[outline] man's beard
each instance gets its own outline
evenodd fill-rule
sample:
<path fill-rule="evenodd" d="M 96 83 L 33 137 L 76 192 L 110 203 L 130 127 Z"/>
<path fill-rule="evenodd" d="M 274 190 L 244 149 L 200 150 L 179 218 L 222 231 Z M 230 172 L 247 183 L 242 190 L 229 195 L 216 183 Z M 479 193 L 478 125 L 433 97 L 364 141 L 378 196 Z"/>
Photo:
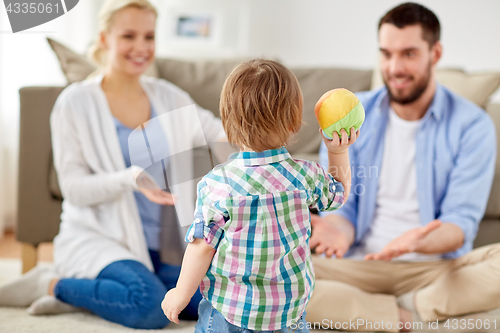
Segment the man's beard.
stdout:
<path fill-rule="evenodd" d="M 431 74 L 431 63 L 430 61 L 426 73 L 426 75 L 421 78 L 416 84 L 412 91 L 411 91 L 409 95 L 401 97 L 395 96 L 391 90 L 384 77 L 384 82 L 387 88 L 390 100 L 391 101 L 402 105 L 409 104 L 419 99 L 429 85 Z"/>

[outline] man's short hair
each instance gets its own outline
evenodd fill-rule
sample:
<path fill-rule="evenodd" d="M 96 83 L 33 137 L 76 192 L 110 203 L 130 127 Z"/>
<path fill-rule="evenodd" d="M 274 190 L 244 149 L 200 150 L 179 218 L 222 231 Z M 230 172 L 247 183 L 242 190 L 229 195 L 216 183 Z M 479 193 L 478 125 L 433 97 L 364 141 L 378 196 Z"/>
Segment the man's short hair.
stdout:
<path fill-rule="evenodd" d="M 401 29 L 407 26 L 419 24 L 422 28 L 423 32 L 422 38 L 428 42 L 431 48 L 436 42 L 440 40 L 440 24 L 436 15 L 429 9 L 419 4 L 408 2 L 410 3 L 404 3 L 392 9 L 388 12 L 380 19 L 378 28 L 380 32 L 381 25 L 387 23 L 392 24 Z"/>

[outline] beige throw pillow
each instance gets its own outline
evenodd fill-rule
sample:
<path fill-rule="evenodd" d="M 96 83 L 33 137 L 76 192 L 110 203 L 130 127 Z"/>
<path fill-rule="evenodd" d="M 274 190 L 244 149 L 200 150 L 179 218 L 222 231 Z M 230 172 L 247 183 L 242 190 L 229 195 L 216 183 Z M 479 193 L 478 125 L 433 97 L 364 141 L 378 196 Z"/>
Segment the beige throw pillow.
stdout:
<path fill-rule="evenodd" d="M 84 56 L 79 54 L 62 44 L 50 38 L 46 38 L 48 42 L 58 59 L 62 70 L 69 84 L 76 82 L 82 81 L 97 70 L 97 67 Z M 155 61 L 148 69 L 145 74 L 146 75 L 155 77 L 159 77 L 158 70 Z"/>
<path fill-rule="evenodd" d="M 239 62 L 235 60 L 217 61 L 186 61 L 163 58 L 157 58 L 156 62 L 160 77 L 172 83 L 187 92 L 196 102 L 200 106 L 211 111 L 219 118 L 219 103 L 222 87 L 227 77 Z"/>
<path fill-rule="evenodd" d="M 464 71 L 460 70 L 446 69 L 436 71 L 437 81 L 447 87 L 451 90 L 473 102 L 480 107 L 485 108 L 488 102 L 489 97 L 497 90 L 500 85 L 500 72 L 465 73 Z"/>
<path fill-rule="evenodd" d="M 485 108 L 488 102 L 489 97 L 497 90 L 500 85 L 500 72 L 467 73 L 462 70 L 456 69 L 436 69 L 436 77 L 437 81 L 451 90 L 473 102 L 480 107 Z M 380 70 L 375 70 L 372 79 L 372 89 L 380 87 L 384 84 Z"/>
<path fill-rule="evenodd" d="M 49 44 L 56 55 L 59 61 L 62 70 L 69 84 L 83 80 L 98 68 L 92 64 L 83 56 L 73 51 L 62 44 L 50 38 L 46 38 Z"/>

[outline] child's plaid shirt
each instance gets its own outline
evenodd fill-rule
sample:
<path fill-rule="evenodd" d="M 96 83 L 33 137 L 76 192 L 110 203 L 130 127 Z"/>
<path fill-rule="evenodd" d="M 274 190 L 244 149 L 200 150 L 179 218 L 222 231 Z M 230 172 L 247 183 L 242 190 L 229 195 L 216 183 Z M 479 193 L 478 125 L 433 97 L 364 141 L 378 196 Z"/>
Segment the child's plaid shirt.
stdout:
<path fill-rule="evenodd" d="M 342 184 L 338 182 L 317 163 L 293 159 L 284 147 L 279 149 L 256 152 L 239 152 L 228 162 L 215 168 L 199 182 L 195 220 L 187 232 L 186 240 L 190 242 L 197 238 L 204 238 L 206 242 L 217 250 L 210 267 L 200 286 L 201 292 L 228 321 L 237 326 L 253 330 L 278 330 L 296 323 L 303 313 L 314 288 L 314 273 L 310 257 L 309 240 L 311 233 L 309 207 L 321 210 L 335 210 L 344 203 L 344 190 Z"/>

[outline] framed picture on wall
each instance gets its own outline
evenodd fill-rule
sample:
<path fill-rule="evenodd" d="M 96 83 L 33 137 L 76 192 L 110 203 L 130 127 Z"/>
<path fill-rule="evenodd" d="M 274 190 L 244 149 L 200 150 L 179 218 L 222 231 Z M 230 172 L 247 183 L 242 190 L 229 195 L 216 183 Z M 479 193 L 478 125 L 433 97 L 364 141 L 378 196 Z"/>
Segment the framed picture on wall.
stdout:
<path fill-rule="evenodd" d="M 176 18 L 176 28 L 175 33 L 177 38 L 198 39 L 209 39 L 213 33 L 213 17 L 210 15 L 178 15 Z"/>
<path fill-rule="evenodd" d="M 158 0 L 161 14 L 158 23 L 157 53 L 163 56 L 186 59 L 231 59 L 238 58 L 245 54 L 248 41 L 249 11 L 248 6 L 245 2 L 212 1 L 208 2 L 183 0 L 178 2 L 170 2 L 162 0 Z"/>
<path fill-rule="evenodd" d="M 220 43 L 221 37 L 221 27 L 222 21 L 220 17 L 220 14 L 215 11 L 206 12 L 200 11 L 192 11 L 180 10 L 175 12 L 171 13 L 170 32 L 171 41 L 175 44 L 180 46 L 215 45 Z"/>

